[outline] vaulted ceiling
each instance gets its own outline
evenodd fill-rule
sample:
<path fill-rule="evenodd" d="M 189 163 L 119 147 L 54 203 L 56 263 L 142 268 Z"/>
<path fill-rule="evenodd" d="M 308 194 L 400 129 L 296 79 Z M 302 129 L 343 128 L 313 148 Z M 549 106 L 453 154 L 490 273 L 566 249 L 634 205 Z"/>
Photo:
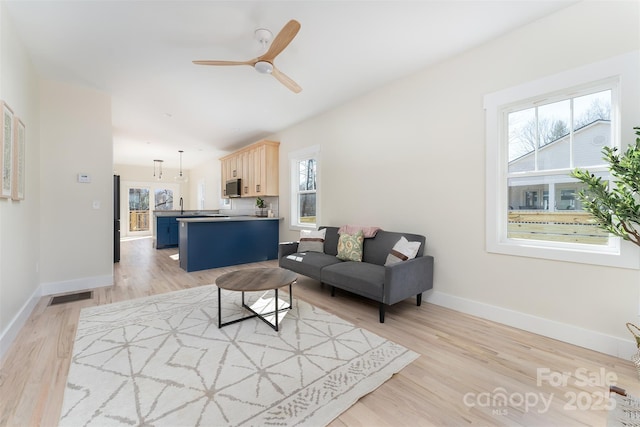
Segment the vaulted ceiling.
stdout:
<path fill-rule="evenodd" d="M 186 169 L 311 117 L 392 81 L 413 73 L 572 4 L 574 0 L 466 1 L 365 1 L 307 1 L 71 0 L 5 0 L 6 9 L 31 57 L 38 73 L 44 77 L 100 90 L 112 95 L 114 163 L 152 166 L 152 159 L 164 159 L 167 167 L 178 167 L 178 150 L 184 150 L 183 163 Z M 266 28 L 276 35 L 291 18 L 301 23 L 300 32 L 274 61 L 276 67 L 304 89 L 296 95 L 270 75 L 260 74 L 248 65 L 218 67 L 195 65 L 191 61 L 201 59 L 245 61 L 263 54 L 262 46 L 254 37 L 255 29 Z"/>

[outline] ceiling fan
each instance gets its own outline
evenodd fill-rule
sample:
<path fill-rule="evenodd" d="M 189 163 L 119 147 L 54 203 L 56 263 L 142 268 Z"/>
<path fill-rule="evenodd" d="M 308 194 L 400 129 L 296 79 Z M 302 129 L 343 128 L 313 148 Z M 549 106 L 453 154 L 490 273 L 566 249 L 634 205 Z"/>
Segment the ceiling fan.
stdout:
<path fill-rule="evenodd" d="M 289 44 L 297 34 L 301 27 L 299 22 L 295 20 L 290 20 L 281 30 L 274 39 L 267 51 L 256 58 L 246 61 L 195 60 L 193 64 L 202 65 L 224 66 L 235 65 L 249 65 L 255 68 L 259 73 L 266 74 L 270 74 L 284 85 L 295 93 L 299 93 L 302 89 L 297 83 L 277 69 L 273 63 L 275 59 Z M 271 33 L 267 30 L 257 30 L 255 34 L 259 37 L 261 44 L 266 45 L 269 41 Z"/>

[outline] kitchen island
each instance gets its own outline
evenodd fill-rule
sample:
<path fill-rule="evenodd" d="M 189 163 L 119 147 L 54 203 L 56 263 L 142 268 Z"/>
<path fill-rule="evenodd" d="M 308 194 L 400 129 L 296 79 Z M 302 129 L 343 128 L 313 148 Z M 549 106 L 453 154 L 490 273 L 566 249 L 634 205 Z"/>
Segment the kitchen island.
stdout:
<path fill-rule="evenodd" d="M 215 217 L 177 218 L 179 226 L 179 251 L 180 267 L 188 272 L 234 265 L 277 259 L 279 236 L 279 224 L 282 218 L 274 218 L 243 216 L 231 216 L 223 218 Z"/>
<path fill-rule="evenodd" d="M 179 243 L 179 232 L 177 219 L 187 217 L 187 218 L 202 217 L 226 217 L 229 215 L 220 214 L 218 210 L 213 211 L 195 210 L 158 210 L 154 212 L 153 240 L 153 244 L 156 249 L 162 249 L 170 247 L 177 247 Z"/>

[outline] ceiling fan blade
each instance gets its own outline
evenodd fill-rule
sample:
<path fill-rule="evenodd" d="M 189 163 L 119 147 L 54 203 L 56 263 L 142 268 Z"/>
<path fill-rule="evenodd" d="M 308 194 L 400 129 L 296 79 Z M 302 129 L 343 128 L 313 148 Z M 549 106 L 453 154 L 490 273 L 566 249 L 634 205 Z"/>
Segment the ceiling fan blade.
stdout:
<path fill-rule="evenodd" d="M 279 71 L 276 67 L 273 67 L 271 74 L 279 81 L 293 92 L 298 93 L 302 91 L 302 88 L 294 81 L 283 73 Z"/>
<path fill-rule="evenodd" d="M 221 66 L 244 65 L 249 65 L 253 66 L 257 60 L 256 58 L 255 60 L 245 61 L 230 61 L 208 60 L 197 60 L 191 61 L 197 65 L 206 65 Z"/>
<path fill-rule="evenodd" d="M 289 44 L 297 34 L 301 26 L 299 22 L 295 20 L 290 20 L 281 30 L 271 43 L 271 44 L 267 52 L 259 57 L 258 60 L 273 62 L 276 56 L 282 52 Z"/>

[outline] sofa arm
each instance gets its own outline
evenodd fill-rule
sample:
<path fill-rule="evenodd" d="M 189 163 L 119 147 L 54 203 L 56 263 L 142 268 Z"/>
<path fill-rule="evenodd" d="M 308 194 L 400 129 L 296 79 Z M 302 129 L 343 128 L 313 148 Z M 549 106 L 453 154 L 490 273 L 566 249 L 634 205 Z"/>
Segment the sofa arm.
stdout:
<path fill-rule="evenodd" d="M 300 242 L 281 242 L 280 244 L 279 242 L 278 253 L 278 259 L 280 259 L 289 255 L 293 254 L 297 252 L 298 244 Z"/>
<path fill-rule="evenodd" d="M 383 301 L 386 304 L 393 304 L 410 297 L 415 296 L 433 287 L 433 275 L 434 257 L 426 255 L 398 263 L 385 267 L 385 277 Z"/>

